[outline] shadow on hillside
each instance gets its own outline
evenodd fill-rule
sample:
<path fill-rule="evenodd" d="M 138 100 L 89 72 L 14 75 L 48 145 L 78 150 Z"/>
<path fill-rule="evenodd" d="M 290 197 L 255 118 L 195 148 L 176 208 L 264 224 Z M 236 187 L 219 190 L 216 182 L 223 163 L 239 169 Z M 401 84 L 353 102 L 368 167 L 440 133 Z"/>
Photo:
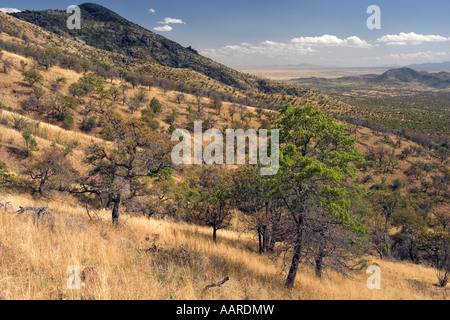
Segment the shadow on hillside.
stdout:
<path fill-rule="evenodd" d="M 258 252 L 256 243 L 250 243 L 249 241 L 240 239 L 229 239 L 225 237 L 221 237 L 220 229 L 217 234 L 217 244 L 223 243 L 227 246 L 239 249 L 243 249 L 253 253 L 257 253 Z M 202 240 L 214 243 L 212 236 L 212 228 L 210 234 L 205 234 L 201 232 L 197 231 L 193 232 L 186 230 L 181 230 L 180 232 L 189 238 L 196 237 L 200 237 Z"/>
<path fill-rule="evenodd" d="M 27 155 L 25 151 L 15 147 L 9 146 L 7 148 L 6 146 L 6 151 L 10 154 L 15 157 L 19 160 L 23 160 L 27 158 Z"/>
<path fill-rule="evenodd" d="M 192 279 L 198 289 L 198 294 L 200 298 L 206 293 L 205 289 L 206 285 L 219 281 L 226 277 L 230 276 L 230 283 L 234 283 L 234 287 L 246 298 L 250 298 L 247 292 L 247 285 L 253 286 L 255 281 L 260 287 L 269 291 L 274 290 L 279 291 L 284 289 L 284 279 L 280 276 L 282 270 L 277 274 L 263 273 L 256 271 L 250 267 L 245 262 L 227 259 L 219 255 L 211 253 L 199 253 L 191 250 L 183 246 L 167 249 L 155 245 L 144 251 L 153 257 L 152 262 L 156 270 L 159 270 L 158 278 L 162 282 L 166 281 L 174 274 L 173 265 L 181 268 L 187 268 L 196 276 Z M 213 270 L 214 278 L 205 275 L 211 274 Z M 229 290 L 226 287 L 222 290 Z"/>

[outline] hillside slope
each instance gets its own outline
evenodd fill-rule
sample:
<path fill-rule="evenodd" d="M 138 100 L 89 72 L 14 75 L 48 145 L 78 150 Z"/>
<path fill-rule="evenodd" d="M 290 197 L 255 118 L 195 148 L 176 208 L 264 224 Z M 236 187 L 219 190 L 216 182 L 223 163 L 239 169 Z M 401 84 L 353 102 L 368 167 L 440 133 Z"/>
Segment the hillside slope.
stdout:
<path fill-rule="evenodd" d="M 186 68 L 194 70 L 223 83 L 241 89 L 246 89 L 252 85 L 248 79 L 236 71 L 219 64 L 198 54 L 195 50 L 183 47 L 177 43 L 137 25 L 121 17 L 107 8 L 91 3 L 86 3 L 79 6 L 81 10 L 83 25 L 80 30 L 69 30 L 66 25 L 67 15 L 66 11 L 25 11 L 12 15 L 18 18 L 37 25 L 56 34 L 75 39 L 97 48 L 122 54 L 132 57 L 155 62 L 161 65 L 176 68 Z"/>
<path fill-rule="evenodd" d="M 125 19 L 108 9 L 97 4 L 85 3 L 80 6 L 84 24 L 80 30 L 69 30 L 66 25 L 68 14 L 64 11 L 51 10 L 41 11 L 25 11 L 10 15 L 14 17 L 41 27 L 53 34 L 74 40 L 95 48 L 121 55 L 123 62 L 129 64 L 130 59 L 140 61 L 141 65 L 148 64 L 165 67 L 170 67 L 172 74 L 177 69 L 183 69 L 192 70 L 204 76 L 207 80 L 212 79 L 230 88 L 229 92 L 238 90 L 256 102 L 264 102 L 276 107 L 288 102 L 295 104 L 308 104 L 313 103 L 318 106 L 348 111 L 350 106 L 319 93 L 299 87 L 253 76 L 239 72 L 202 56 L 190 47 L 186 48 L 173 41 L 152 32 Z M 184 77 L 185 82 L 189 81 Z"/>

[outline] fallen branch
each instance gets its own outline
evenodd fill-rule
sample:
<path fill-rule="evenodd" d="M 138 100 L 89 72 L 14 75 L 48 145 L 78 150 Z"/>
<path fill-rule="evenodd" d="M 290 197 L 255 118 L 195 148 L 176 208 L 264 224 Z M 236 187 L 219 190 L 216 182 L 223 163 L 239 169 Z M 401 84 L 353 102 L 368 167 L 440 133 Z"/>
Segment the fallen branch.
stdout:
<path fill-rule="evenodd" d="M 11 207 L 11 203 L 6 201 L 3 198 L 1 202 L 0 200 L 0 207 L 3 208 L 6 213 L 12 213 L 14 212 L 9 209 Z"/>
<path fill-rule="evenodd" d="M 226 278 L 221 281 L 206 286 L 204 290 L 214 287 L 220 287 L 224 286 L 225 283 L 230 280 L 230 278 L 228 275 Z"/>
<path fill-rule="evenodd" d="M 23 213 L 27 211 L 29 211 L 33 212 L 34 215 L 39 216 L 43 213 L 49 213 L 48 210 L 48 206 L 38 208 L 30 207 L 21 207 L 20 205 L 19 209 L 13 212 L 14 213 L 18 215 Z"/>
<path fill-rule="evenodd" d="M 47 205 L 43 207 L 37 207 L 39 208 L 31 207 L 21 207 L 20 206 L 18 210 L 11 212 L 17 215 L 19 215 L 23 213 L 28 211 L 32 213 L 34 223 L 37 224 L 46 216 L 47 216 L 51 219 L 55 219 L 52 213 L 49 209 Z"/>
<path fill-rule="evenodd" d="M 24 207 L 20 206 L 18 210 L 13 211 L 8 209 L 9 202 L 4 202 L 4 203 L 0 201 L 0 208 L 3 208 L 6 213 L 14 214 L 18 216 L 28 211 L 32 213 L 34 223 L 37 224 L 45 219 L 48 221 L 46 222 L 54 220 L 55 218 L 53 214 L 53 210 L 49 210 L 48 206 L 40 207 Z"/>
<path fill-rule="evenodd" d="M 91 221 L 93 221 L 94 220 L 90 213 L 90 211 L 88 207 L 89 206 L 85 206 L 85 209 L 88 216 Z M 96 212 L 94 211 L 95 216 L 97 221 L 101 220 L 100 219 Z"/>
<path fill-rule="evenodd" d="M 9 212 L 9 211 L 6 204 L 4 204 L 0 202 L 0 207 L 5 208 L 3 209 L 7 212 Z"/>

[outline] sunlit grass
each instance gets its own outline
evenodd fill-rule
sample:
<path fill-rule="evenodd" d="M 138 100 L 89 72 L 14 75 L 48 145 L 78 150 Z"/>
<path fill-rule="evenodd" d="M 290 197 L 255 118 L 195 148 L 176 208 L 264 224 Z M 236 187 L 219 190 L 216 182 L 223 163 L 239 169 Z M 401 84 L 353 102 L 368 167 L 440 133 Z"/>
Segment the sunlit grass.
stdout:
<path fill-rule="evenodd" d="M 294 290 L 288 290 L 283 287 L 285 275 L 281 258 L 271 259 L 256 253 L 256 244 L 253 235 L 228 230 L 218 232 L 218 243 L 212 242 L 211 229 L 167 220 L 122 216 L 120 228 L 113 227 L 110 221 L 109 212 L 102 210 L 89 212 L 93 219 L 89 219 L 85 209 L 79 206 L 69 197 L 55 201 L 36 201 L 24 195 L 2 195 L 2 201 L 10 202 L 12 207 L 48 205 L 57 212 L 54 226 L 36 225 L 25 215 L 18 216 L 0 211 L 0 241 L 5 245 L 5 251 L 0 257 L 0 297 L 4 299 L 449 299 L 449 290 L 435 287 L 436 277 L 433 269 L 414 264 L 383 261 L 368 257 L 370 261 L 378 262 L 382 271 L 382 290 L 369 290 L 366 286 L 367 276 L 364 271 L 355 272 L 350 279 L 331 272 L 322 283 L 318 280 L 310 266 L 301 265 Z M 67 268 L 72 265 L 79 266 L 81 270 L 91 265 L 100 275 L 96 284 L 88 284 L 80 290 L 67 290 Z M 206 285 L 220 280 L 229 275 L 230 280 L 225 287 L 203 290 Z"/>

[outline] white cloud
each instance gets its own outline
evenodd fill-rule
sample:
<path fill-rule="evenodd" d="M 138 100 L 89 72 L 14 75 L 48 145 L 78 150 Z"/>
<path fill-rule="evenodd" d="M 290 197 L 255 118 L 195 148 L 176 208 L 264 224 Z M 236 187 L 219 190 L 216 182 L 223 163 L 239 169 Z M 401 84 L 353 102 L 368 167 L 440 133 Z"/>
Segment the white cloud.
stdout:
<path fill-rule="evenodd" d="M 167 17 L 162 21 L 157 23 L 164 24 L 186 24 L 183 20 L 174 18 Z"/>
<path fill-rule="evenodd" d="M 243 43 L 239 45 L 230 45 L 217 49 L 206 49 L 200 50 L 200 53 L 206 56 L 213 57 L 227 57 L 232 56 L 237 57 L 241 57 L 245 55 L 261 55 L 270 57 L 279 56 L 293 56 L 310 54 L 317 51 L 309 47 L 305 47 L 292 43 L 283 43 L 267 40 L 258 44 Z"/>
<path fill-rule="evenodd" d="M 0 12 L 9 13 L 17 13 L 22 11 L 14 8 L 0 8 Z"/>
<path fill-rule="evenodd" d="M 341 39 L 333 35 L 324 35 L 319 37 L 301 37 L 292 39 L 290 42 L 286 43 L 267 40 L 257 44 L 253 44 L 245 42 L 238 45 L 230 45 L 217 49 L 204 49 L 199 51 L 204 55 L 215 58 L 220 57 L 228 57 L 232 56 L 237 57 L 241 57 L 245 55 L 262 55 L 267 57 L 284 56 L 295 57 L 299 55 L 306 55 L 318 52 L 318 48 L 326 46 L 341 46 L 363 48 L 368 48 L 373 47 L 369 43 L 355 36 L 352 36 L 345 39 Z"/>
<path fill-rule="evenodd" d="M 173 28 L 171 26 L 167 25 L 166 25 L 162 27 L 155 27 L 154 30 L 156 31 L 165 32 L 169 32 L 173 30 Z"/>
<path fill-rule="evenodd" d="M 351 36 L 343 38 L 327 34 L 315 37 L 298 37 L 286 42 L 279 42 L 268 40 L 258 43 L 243 42 L 239 44 L 228 45 L 223 47 L 199 50 L 201 54 L 222 62 L 233 64 L 237 62 L 251 64 L 272 61 L 278 64 L 282 62 L 314 61 L 319 61 L 323 58 L 328 63 L 332 61 L 337 62 L 341 65 L 351 65 L 355 66 L 359 63 L 384 63 L 404 63 L 402 62 L 415 63 L 430 61 L 437 62 L 450 57 L 450 52 L 446 52 L 443 48 L 438 52 L 432 51 L 410 52 L 400 53 L 387 45 L 398 44 L 416 44 L 426 42 L 450 41 L 450 38 L 432 35 L 420 35 L 413 33 L 397 35 L 386 35 L 378 39 L 369 42 L 356 36 Z M 370 50 L 384 45 L 384 54 L 379 56 L 380 50 Z M 364 50 L 367 54 L 361 55 L 360 50 Z M 334 49 L 339 47 L 344 49 Z"/>
<path fill-rule="evenodd" d="M 438 52 L 429 51 L 425 52 L 406 53 L 400 54 L 390 54 L 389 57 L 394 59 L 403 60 L 412 60 L 421 59 L 432 60 L 439 59 L 443 57 L 447 56 L 450 54 L 447 52 Z"/>
<path fill-rule="evenodd" d="M 154 13 L 157 11 L 155 9 L 151 8 L 147 11 L 150 13 Z"/>
<path fill-rule="evenodd" d="M 427 35 L 417 34 L 413 32 L 407 33 L 402 32 L 397 35 L 390 35 L 390 34 L 382 36 L 382 37 L 377 39 L 377 42 L 382 43 L 389 45 L 405 45 L 409 44 L 416 45 L 426 42 L 441 42 L 450 41 L 450 37 L 448 38 L 443 36 L 437 35 Z"/>
<path fill-rule="evenodd" d="M 294 38 L 290 41 L 299 45 L 310 46 L 344 46 L 349 47 L 368 48 L 373 47 L 367 41 L 363 40 L 356 36 L 352 36 L 345 39 L 341 39 L 336 36 L 332 35 L 326 35 L 321 36 L 317 37 L 304 37 Z"/>

